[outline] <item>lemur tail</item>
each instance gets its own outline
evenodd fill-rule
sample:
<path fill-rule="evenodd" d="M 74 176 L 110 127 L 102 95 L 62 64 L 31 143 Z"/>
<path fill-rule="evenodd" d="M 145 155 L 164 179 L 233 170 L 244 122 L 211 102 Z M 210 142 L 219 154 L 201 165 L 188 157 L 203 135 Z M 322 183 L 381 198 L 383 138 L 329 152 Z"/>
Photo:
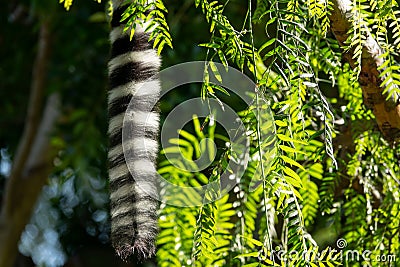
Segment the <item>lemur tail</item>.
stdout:
<path fill-rule="evenodd" d="M 158 148 L 159 114 L 153 107 L 159 96 L 160 88 L 157 76 L 161 62 L 159 57 L 149 41 L 149 33 L 144 31 L 144 28 L 137 24 L 132 41 L 130 40 L 129 31 L 123 32 L 125 22 L 121 22 L 121 15 L 127 7 L 122 0 L 112 0 L 114 10 L 111 24 L 112 28 L 110 33 L 111 49 L 111 58 L 108 65 L 110 88 L 108 96 L 109 120 L 109 127 L 108 131 L 110 147 L 108 153 L 111 208 L 111 237 L 112 243 L 118 254 L 125 260 L 135 252 L 138 257 L 144 259 L 153 256 L 156 250 L 155 241 L 158 232 L 157 221 L 157 200 L 153 198 L 157 193 L 155 160 L 157 156 Z M 122 130 L 125 126 L 124 135 Z"/>

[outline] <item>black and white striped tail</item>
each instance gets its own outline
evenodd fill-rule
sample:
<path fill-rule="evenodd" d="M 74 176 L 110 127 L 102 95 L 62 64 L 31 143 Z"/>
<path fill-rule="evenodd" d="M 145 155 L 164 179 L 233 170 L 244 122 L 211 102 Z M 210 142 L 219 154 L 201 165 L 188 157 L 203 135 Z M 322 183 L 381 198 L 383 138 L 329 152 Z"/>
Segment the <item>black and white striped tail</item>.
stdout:
<path fill-rule="evenodd" d="M 157 77 L 161 61 L 149 40 L 149 33 L 144 31 L 143 27 L 137 24 L 132 41 L 130 40 L 129 31 L 123 32 L 125 22 L 120 22 L 122 14 L 127 6 L 122 4 L 124 0 L 113 0 L 113 14 L 110 37 L 111 45 L 111 58 L 109 64 L 109 71 L 110 89 L 108 97 L 109 115 L 109 130 L 110 146 L 108 155 L 109 163 L 109 168 L 111 211 L 111 241 L 118 254 L 125 260 L 135 252 L 138 257 L 144 259 L 155 255 L 155 242 L 158 231 L 157 222 L 157 200 L 152 197 L 157 194 L 155 162 L 158 150 L 158 141 L 159 115 L 153 108 L 153 104 L 159 98 L 160 86 Z M 131 131 L 122 131 L 123 124 Z M 124 158 L 124 152 L 130 155 Z"/>

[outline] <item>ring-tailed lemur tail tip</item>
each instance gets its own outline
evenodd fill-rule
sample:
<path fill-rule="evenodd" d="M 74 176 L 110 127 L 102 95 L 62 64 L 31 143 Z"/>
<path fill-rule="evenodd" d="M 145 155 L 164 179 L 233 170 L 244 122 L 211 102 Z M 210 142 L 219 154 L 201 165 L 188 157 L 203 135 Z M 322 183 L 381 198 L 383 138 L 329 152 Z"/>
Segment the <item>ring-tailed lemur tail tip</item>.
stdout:
<path fill-rule="evenodd" d="M 160 93 L 160 86 L 157 76 L 161 62 L 149 39 L 150 32 L 145 32 L 143 27 L 136 25 L 134 35 L 131 41 L 129 31 L 123 32 L 125 22 L 121 22 L 121 16 L 127 6 L 126 1 L 118 0 L 113 0 L 113 13 L 110 36 L 111 46 L 111 58 L 109 64 L 109 74 L 110 88 L 108 96 L 109 116 L 109 127 L 108 131 L 110 144 L 108 153 L 111 209 L 111 241 L 118 255 L 125 260 L 134 253 L 141 259 L 145 259 L 154 255 L 156 250 L 155 242 L 158 231 L 157 220 L 157 200 L 151 197 L 157 194 L 156 175 L 157 175 L 155 163 L 158 150 L 159 113 L 153 109 L 153 103 L 157 101 Z M 130 132 L 122 137 L 122 125 L 130 125 Z M 129 151 L 133 157 L 124 158 L 124 152 Z M 130 110 L 126 112 L 129 105 Z"/>

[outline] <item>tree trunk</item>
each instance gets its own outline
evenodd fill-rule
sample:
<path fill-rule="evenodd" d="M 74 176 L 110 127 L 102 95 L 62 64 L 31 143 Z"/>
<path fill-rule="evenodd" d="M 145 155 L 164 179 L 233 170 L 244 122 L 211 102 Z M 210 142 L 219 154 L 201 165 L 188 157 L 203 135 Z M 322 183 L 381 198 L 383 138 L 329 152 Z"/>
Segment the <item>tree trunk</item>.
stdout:
<path fill-rule="evenodd" d="M 9 178 L 6 185 L 0 219 L 0 267 L 12 267 L 14 263 L 18 250 L 18 243 L 21 234 L 25 226 L 29 221 L 33 209 L 39 194 L 49 175 L 53 166 L 52 162 L 53 155 L 50 143 L 50 134 L 54 127 L 59 111 L 58 112 L 59 99 L 58 95 L 54 94 L 48 98 L 45 108 L 42 115 L 45 83 L 49 58 L 50 42 L 50 21 L 43 21 L 41 25 L 39 37 L 38 51 L 34 64 L 32 75 L 32 84 L 27 117 L 23 134 L 18 149 L 14 158 L 13 165 Z"/>
<path fill-rule="evenodd" d="M 387 99 L 383 93 L 383 89 L 380 85 L 384 81 L 385 77 L 378 77 L 382 71 L 377 69 L 385 62 L 381 56 L 383 51 L 368 29 L 363 29 L 366 35 L 365 43 L 362 51 L 361 70 L 358 80 L 363 92 L 363 96 L 365 105 L 373 110 L 378 126 L 384 137 L 388 142 L 400 141 L 400 109 L 399 96 Z M 352 9 L 352 2 L 349 0 L 333 0 L 333 9 L 330 16 L 331 25 L 331 29 L 341 47 L 345 47 L 345 42 L 349 35 L 348 33 L 352 26 L 351 21 L 358 16 Z M 349 63 L 353 69 L 356 65 L 356 59 L 353 59 L 354 49 L 343 54 L 345 60 Z"/>

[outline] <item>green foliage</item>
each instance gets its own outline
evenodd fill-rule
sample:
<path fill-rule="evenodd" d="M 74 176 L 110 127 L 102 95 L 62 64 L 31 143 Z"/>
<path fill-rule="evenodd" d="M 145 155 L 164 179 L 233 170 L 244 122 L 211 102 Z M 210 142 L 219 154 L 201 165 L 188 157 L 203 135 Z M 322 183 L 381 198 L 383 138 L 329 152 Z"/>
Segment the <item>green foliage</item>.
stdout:
<path fill-rule="evenodd" d="M 184 257 L 176 255 L 174 262 L 184 265 L 203 266 L 337 266 L 349 262 L 362 265 L 365 261 L 353 262 L 342 255 L 347 252 L 369 250 L 373 251 L 371 255 L 388 254 L 398 255 L 398 232 L 392 232 L 390 214 L 397 214 L 398 202 L 397 198 L 398 186 L 387 187 L 399 178 L 398 163 L 398 148 L 387 146 L 373 127 L 374 114 L 361 103 L 363 98 L 357 81 L 366 31 L 373 31 L 370 10 L 376 8 L 365 1 L 355 1 L 352 11 L 358 15 L 350 32 L 348 49 L 355 50 L 356 69 L 352 70 L 342 62 L 338 44 L 329 33 L 329 16 L 333 6 L 332 1 L 258 1 L 255 10 L 249 1 L 242 25 L 237 29 L 226 14 L 230 2 L 223 4 L 217 1 L 198 0 L 194 2 L 202 12 L 209 25 L 210 41 L 199 45 L 207 49 L 207 63 L 205 67 L 202 94 L 204 100 L 211 96 L 221 102 L 231 96 L 226 90 L 210 83 L 211 75 L 221 83 L 221 76 L 212 60 L 220 61 L 225 67 L 232 63 L 244 72 L 252 74 L 258 86 L 253 93 L 255 103 L 239 113 L 245 125 L 249 146 L 249 162 L 233 190 L 218 201 L 190 211 L 198 217 L 193 233 L 193 247 L 191 253 L 186 249 L 181 251 Z M 382 75 L 386 92 L 390 93 L 397 90 L 398 69 L 393 49 L 386 52 Z M 341 133 L 334 129 L 334 122 L 338 117 L 351 125 L 350 134 L 354 148 L 344 149 L 336 139 Z M 331 240 L 321 248 L 317 241 L 325 238 L 313 235 L 321 228 L 330 227 L 324 224 L 334 224 L 333 235 L 337 239 L 344 238 L 348 245 L 335 251 L 335 240 Z M 207 177 L 207 182 L 214 181 L 223 173 L 226 160 L 239 160 L 241 155 L 235 155 L 227 151 L 215 159 L 211 173 Z M 274 126 L 269 119 L 262 120 L 258 115 L 264 104 L 258 100 L 260 92 L 267 100 L 274 114 Z M 271 139 L 263 138 L 262 129 L 274 129 L 275 137 Z M 307 255 L 296 257 L 277 257 L 277 251 Z M 393 38 L 398 38 L 397 21 L 391 17 L 392 21 L 389 27 L 393 30 Z M 193 174 L 186 174 L 185 178 L 179 177 L 178 183 L 199 179 Z M 192 158 L 197 145 L 195 141 L 190 149 L 186 144 L 184 151 Z M 165 242 L 158 255 L 161 262 L 168 253 Z M 169 168 L 163 175 L 176 176 L 181 170 Z M 393 6 L 387 6 L 384 14 L 397 14 Z M 220 217 L 227 226 L 219 235 Z M 218 194 L 220 188 L 215 188 L 210 194 Z M 177 242 L 170 236 L 171 247 Z M 383 24 L 383 14 L 377 18 Z M 400 42 L 394 39 L 392 48 Z M 371 266 L 381 266 L 376 260 Z M 386 241 L 394 246 L 386 247 Z"/>
<path fill-rule="evenodd" d="M 160 54 L 166 44 L 172 48 L 172 39 L 169 32 L 169 28 L 165 18 L 164 13 L 168 12 L 164 5 L 162 0 L 150 1 L 142 0 L 140 1 L 135 1 L 128 5 L 122 16 L 121 22 L 125 22 L 124 32 L 130 30 L 130 37 L 132 40 L 137 25 L 139 25 L 145 29 L 145 31 L 150 32 L 150 36 L 149 40 L 154 40 L 154 48 L 157 48 L 158 54 Z M 63 3 L 65 9 L 69 10 L 74 0 L 60 0 L 60 3 Z M 111 0 L 109 2 L 109 15 L 112 15 L 113 8 Z M 100 4 L 102 0 L 94 0 Z"/>
<path fill-rule="evenodd" d="M 187 203 L 188 207 L 165 206 L 162 210 L 160 217 L 160 227 L 166 230 L 162 232 L 158 242 L 159 248 L 157 256 L 160 260 L 161 266 L 170 266 L 171 262 L 177 266 L 181 266 L 192 263 L 198 265 L 205 266 L 223 259 L 218 257 L 225 254 L 231 239 L 230 231 L 233 227 L 233 223 L 230 222 L 231 217 L 235 214 L 232 208 L 232 204 L 227 202 L 229 195 L 224 196 L 215 202 L 203 205 L 198 209 L 189 206 L 190 202 L 185 199 L 197 199 L 201 196 L 194 190 L 190 196 L 185 195 L 181 200 L 174 200 L 179 201 L 181 206 Z M 175 153 L 182 153 L 187 162 L 171 161 L 166 159 L 161 162 L 159 172 L 168 182 L 180 185 L 186 185 L 197 186 L 211 182 L 219 178 L 219 173 L 223 167 L 219 165 L 216 165 L 209 180 L 204 174 L 191 172 L 185 170 L 194 168 L 196 163 L 192 160 L 200 157 L 202 152 L 209 151 L 214 148 L 212 143 L 208 142 L 202 142 L 202 140 L 208 140 L 213 141 L 216 124 L 210 124 L 207 128 L 207 133 L 203 132 L 198 117 L 193 118 L 196 136 L 185 131 L 180 132 L 181 138 L 177 140 L 170 140 L 174 146 L 168 147 L 161 152 L 174 160 Z M 214 198 L 220 188 L 211 187 L 205 194 L 204 198 Z M 166 200 L 177 197 L 176 192 L 167 192 L 162 196 Z M 213 159 L 214 153 L 209 157 Z"/>
<path fill-rule="evenodd" d="M 122 16 L 121 21 L 126 22 L 125 26 L 124 31 L 130 30 L 130 37 L 132 38 L 135 32 L 135 28 L 139 25 L 145 29 L 145 31 L 150 32 L 150 36 L 149 40 L 154 40 L 154 48 L 157 48 L 158 54 L 160 54 L 165 44 L 166 44 L 172 48 L 172 41 L 171 37 L 169 33 L 169 28 L 165 18 L 164 13 L 167 13 L 167 10 L 164 5 L 162 0 L 150 1 L 144 0 L 139 1 L 135 1 L 130 4 L 125 11 Z"/>

